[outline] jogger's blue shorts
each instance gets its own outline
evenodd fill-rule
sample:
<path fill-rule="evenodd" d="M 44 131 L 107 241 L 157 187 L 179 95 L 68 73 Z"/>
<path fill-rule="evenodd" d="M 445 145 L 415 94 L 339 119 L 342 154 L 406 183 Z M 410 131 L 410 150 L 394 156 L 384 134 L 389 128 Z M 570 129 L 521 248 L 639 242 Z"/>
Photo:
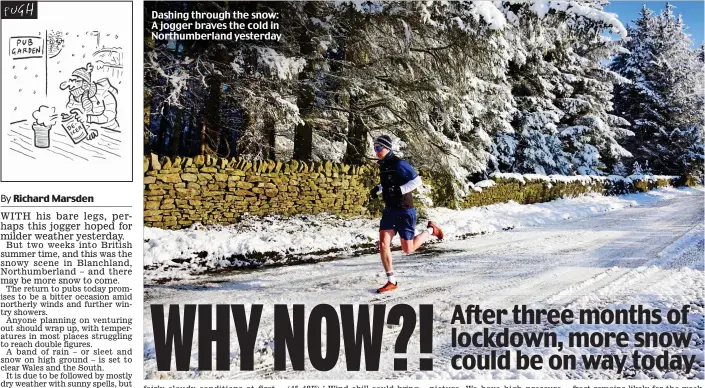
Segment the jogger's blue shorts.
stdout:
<path fill-rule="evenodd" d="M 416 210 L 415 208 L 409 209 L 393 209 L 385 208 L 380 223 L 380 230 L 395 230 L 396 233 L 399 233 L 400 238 L 406 240 L 414 240 L 417 217 Z"/>

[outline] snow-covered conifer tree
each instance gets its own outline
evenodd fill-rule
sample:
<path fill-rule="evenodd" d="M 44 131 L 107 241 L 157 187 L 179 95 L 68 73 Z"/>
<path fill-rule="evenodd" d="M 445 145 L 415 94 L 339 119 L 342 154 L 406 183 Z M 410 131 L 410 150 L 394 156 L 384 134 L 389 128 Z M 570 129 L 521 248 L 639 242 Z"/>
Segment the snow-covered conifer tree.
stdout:
<path fill-rule="evenodd" d="M 691 42 L 684 30 L 682 19 L 674 15 L 673 6 L 667 3 L 665 10 L 655 17 L 653 12 L 644 7 L 634 26 L 630 28 L 631 41 L 625 45 L 629 52 L 618 55 L 611 68 L 632 82 L 617 87 L 615 95 L 616 111 L 633 124 L 634 139 L 626 144 L 636 161 L 648 162 L 656 174 L 682 174 L 702 164 L 702 93 L 699 81 L 702 71 L 696 52 L 690 49 Z"/>
<path fill-rule="evenodd" d="M 509 35 L 512 43 L 513 55 L 508 71 L 517 112 L 513 122 L 514 135 L 500 135 L 496 141 L 496 153 L 500 169 L 525 173 L 566 174 L 577 172 L 583 174 L 596 174 L 606 164 L 613 164 L 621 157 L 629 154 L 617 142 L 631 132 L 624 129 L 627 123 L 611 113 L 610 96 L 613 83 L 619 81 L 620 77 L 604 68 L 601 64 L 619 45 L 601 36 L 607 28 L 626 36 L 626 31 L 614 15 L 603 12 L 601 6 L 590 2 L 507 4 L 503 9 L 512 23 Z"/>

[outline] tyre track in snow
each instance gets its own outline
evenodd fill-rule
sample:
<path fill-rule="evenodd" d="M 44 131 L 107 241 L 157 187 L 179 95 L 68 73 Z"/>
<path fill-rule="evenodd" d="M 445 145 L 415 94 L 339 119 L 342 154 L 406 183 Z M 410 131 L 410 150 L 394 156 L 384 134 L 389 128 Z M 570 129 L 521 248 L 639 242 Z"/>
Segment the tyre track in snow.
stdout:
<path fill-rule="evenodd" d="M 429 297 L 433 297 L 437 298 L 439 294 L 448 294 L 453 287 L 466 284 L 466 280 L 459 280 L 450 284 L 431 286 L 416 287 L 383 297 L 378 297 L 370 300 L 365 304 L 377 304 L 381 303 L 390 306 L 398 304 L 417 302 L 413 306 L 424 303 L 424 300 Z M 243 379 L 273 378 L 282 379 L 294 379 L 301 378 L 301 372 L 290 370 L 278 372 L 273 370 L 275 364 L 270 360 L 257 366 L 254 371 L 238 372 L 234 374 L 232 378 Z M 526 273 L 521 273 L 504 280 L 501 284 L 494 284 L 490 282 L 482 286 L 482 292 L 478 295 L 488 295 L 520 284 L 521 280 L 525 279 Z M 401 331 L 400 327 L 387 325 L 385 328 L 383 336 L 383 352 L 393 350 L 396 338 Z M 443 329 L 440 329 L 437 319 L 434 328 L 434 338 L 443 333 Z M 345 357 L 342 353 L 338 364 L 345 364 Z M 536 268 L 532 273 L 539 272 Z M 287 364 L 289 368 L 292 366 Z"/>
<path fill-rule="evenodd" d="M 645 206 L 617 211 L 586 219 L 574 220 L 539 228 L 527 228 L 435 244 L 427 252 L 399 259 L 395 253 L 395 269 L 400 275 L 400 289 L 392 294 L 379 296 L 370 292 L 384 279 L 372 276 L 380 271 L 378 257 L 374 255 L 306 266 L 272 269 L 239 274 L 231 278 L 218 276 L 218 282 L 240 284 L 219 290 L 211 284 L 190 284 L 153 290 L 146 299 L 151 303 L 178 303 L 187 299 L 191 303 L 228 299 L 226 303 L 261 303 L 267 306 L 276 303 L 319 303 L 338 304 L 383 303 L 389 305 L 404 303 L 415 305 L 426 303 L 434 303 L 434 344 L 435 366 L 447 365 L 450 350 L 447 343 L 450 314 L 455 304 L 480 304 L 484 307 L 510 307 L 515 304 L 535 304 L 543 307 L 566 306 L 575 301 L 616 285 L 627 296 L 639 291 L 639 285 L 659 276 L 659 271 L 647 271 L 648 277 L 638 277 L 646 264 L 666 264 L 657 255 L 695 225 L 702 225 L 702 192 L 697 192 Z M 226 373 L 227 378 L 244 379 L 269 378 L 326 378 L 333 375 L 342 378 L 410 378 L 411 374 L 396 374 L 390 370 L 394 343 L 399 330 L 386 327 L 380 372 L 363 374 L 344 371 L 344 356 L 339 360 L 337 368 L 330 372 L 274 372 L 271 355 L 256 366 L 256 371 Z M 409 344 L 409 366 L 416 366 L 418 343 L 412 340 Z M 272 328 L 271 315 L 263 314 L 261 326 Z M 145 329 L 148 329 L 148 312 L 145 308 Z M 203 377 L 224 375 L 204 372 Z M 266 296 L 258 297 L 254 291 L 261 290 Z M 327 287 L 333 286 L 331 296 L 325 292 Z M 178 378 L 179 374 L 168 373 L 169 378 Z M 222 295 L 241 291 L 242 295 Z M 252 286 L 261 280 L 263 286 Z"/>

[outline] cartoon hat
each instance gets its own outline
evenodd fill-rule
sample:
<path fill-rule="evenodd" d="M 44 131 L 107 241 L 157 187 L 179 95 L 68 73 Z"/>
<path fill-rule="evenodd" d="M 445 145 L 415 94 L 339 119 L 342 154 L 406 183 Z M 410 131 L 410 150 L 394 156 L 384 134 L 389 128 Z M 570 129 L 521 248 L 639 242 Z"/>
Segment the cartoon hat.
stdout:
<path fill-rule="evenodd" d="M 79 68 L 73 71 L 72 76 L 75 76 L 80 78 L 87 82 L 91 83 L 91 73 L 93 69 L 93 65 L 90 63 L 88 63 L 85 68 Z"/>

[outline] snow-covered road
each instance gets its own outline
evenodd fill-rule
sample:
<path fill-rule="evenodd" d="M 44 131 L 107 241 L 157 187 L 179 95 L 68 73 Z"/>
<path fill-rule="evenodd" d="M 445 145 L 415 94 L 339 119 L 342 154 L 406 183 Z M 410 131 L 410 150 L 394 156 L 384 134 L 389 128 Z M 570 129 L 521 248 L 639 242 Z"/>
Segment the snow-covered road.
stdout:
<path fill-rule="evenodd" d="M 641 206 L 612 211 L 601 215 L 429 245 L 426 249 L 409 256 L 394 252 L 394 265 L 401 289 L 389 294 L 378 295 L 373 292 L 386 281 L 377 255 L 368 255 L 323 263 L 220 273 L 162 285 L 145 285 L 145 378 L 213 378 L 236 379 L 281 378 L 293 379 L 404 378 L 472 379 L 489 378 L 703 378 L 705 369 L 703 358 L 703 194 L 702 190 L 682 189 L 663 199 Z M 479 304 L 484 308 L 512 308 L 515 304 L 543 308 L 618 308 L 638 304 L 664 309 L 692 304 L 690 322 L 679 329 L 694 333 L 689 349 L 676 349 L 696 356 L 696 366 L 690 374 L 634 371 L 629 360 L 625 372 L 575 370 L 571 371 L 501 371 L 453 370 L 448 362 L 454 353 L 468 353 L 468 349 L 455 349 L 450 346 L 450 321 L 455 305 Z M 393 372 L 394 345 L 399 329 L 386 326 L 379 372 L 347 372 L 343 354 L 332 372 L 315 372 L 308 363 L 306 372 L 274 372 L 272 352 L 273 324 L 273 304 L 316 304 L 388 304 L 434 304 L 434 370 L 430 372 Z M 255 372 L 239 372 L 239 351 L 233 327 L 230 372 L 156 372 L 150 304 L 184 304 L 264 304 L 256 347 Z M 551 331 L 563 337 L 576 326 L 555 326 L 505 325 L 515 331 Z M 604 325 L 589 330 L 638 331 L 674 331 L 674 327 L 616 326 Z M 407 355 L 411 369 L 417 369 L 419 356 L 418 338 L 413 335 Z M 197 364 L 197 343 L 194 337 L 192 368 Z M 556 349 L 531 349 L 533 353 L 551 354 Z M 602 350 L 570 349 L 578 355 Z"/>

